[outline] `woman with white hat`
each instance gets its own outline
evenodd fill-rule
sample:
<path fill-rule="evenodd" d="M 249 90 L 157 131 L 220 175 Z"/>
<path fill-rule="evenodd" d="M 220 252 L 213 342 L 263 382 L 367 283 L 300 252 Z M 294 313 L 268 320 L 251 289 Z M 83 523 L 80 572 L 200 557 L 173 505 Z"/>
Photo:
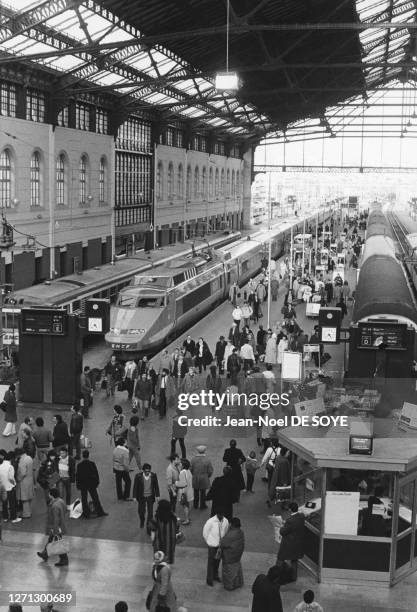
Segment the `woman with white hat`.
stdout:
<path fill-rule="evenodd" d="M 177 605 L 177 600 L 171 581 L 171 568 L 165 560 L 165 553 L 162 551 L 156 551 L 154 554 L 154 561 L 152 569 L 152 576 L 154 583 L 152 590 L 149 594 L 150 601 L 149 612 L 156 612 L 157 606 L 164 606 L 170 610 L 170 612 L 178 612 Z"/>

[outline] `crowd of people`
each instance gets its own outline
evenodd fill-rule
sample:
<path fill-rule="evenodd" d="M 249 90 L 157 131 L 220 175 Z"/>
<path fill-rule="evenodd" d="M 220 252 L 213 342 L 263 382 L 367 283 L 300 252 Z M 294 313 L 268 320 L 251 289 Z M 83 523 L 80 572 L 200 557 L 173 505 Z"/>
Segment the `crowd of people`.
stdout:
<path fill-rule="evenodd" d="M 3 436 L 17 435 L 15 450 L 7 452 L 0 449 L 0 488 L 3 522 L 17 523 L 31 517 L 35 485 L 43 489 L 46 506 L 46 542 L 38 555 L 45 563 L 53 553 L 58 555 L 57 567 L 67 566 L 69 561 L 65 535 L 75 489 L 80 492 L 82 519 L 107 516 L 98 496 L 99 473 L 95 462 L 91 460 L 83 420 L 88 419 L 97 383 L 109 397 L 115 397 L 115 391 L 127 393 L 129 415 L 119 403 L 114 405 L 112 418 L 106 432 L 113 446 L 112 463 L 117 499 L 124 502 L 136 501 L 140 529 L 146 529 L 155 552 L 152 573 L 154 585 L 148 596 L 148 608 L 154 612 L 158 605 L 166 605 L 172 612 L 178 609 L 169 567 L 175 562 L 175 548 L 184 538 L 184 528 L 211 504 L 211 515 L 202 526 L 202 536 L 207 546 L 207 586 L 219 580 L 228 591 L 243 586 L 242 556 L 245 548 L 244 526 L 233 510 L 243 491 L 253 494 L 257 471 L 263 469 L 268 504 L 274 499 L 276 488 L 290 485 L 289 454 L 279 443 L 278 428 L 256 428 L 256 438 L 264 458 L 258 462 L 256 450 L 245 455 L 233 439 L 223 455 L 224 467 L 222 474 L 213 478 L 214 470 L 206 445 L 197 445 L 193 457 L 186 447 L 187 427 L 180 424 L 176 407 L 178 394 L 205 389 L 218 393 L 226 389 L 246 390 L 260 383 L 263 392 L 278 389 L 284 351 L 301 351 L 306 343 L 319 345 L 319 352 L 311 355 L 317 368 L 324 356 L 315 326 L 309 335 L 297 322 L 297 305 L 300 300 L 300 287 L 311 287 L 310 299 L 319 299 L 322 305 L 334 303 L 343 309 L 351 295 L 348 283 L 333 273 L 330 264 L 327 272 L 290 274 L 288 259 L 279 267 L 275 265 L 257 280 L 251 279 L 243 291 L 234 283 L 230 289 L 231 325 L 215 344 L 202 337 L 194 339 L 189 335 L 171 354 L 166 348 L 158 359 L 128 360 L 124 365 L 113 355 L 101 374 L 85 366 L 81 375 L 81 395 L 79 405 L 74 405 L 69 423 L 56 413 L 52 427 L 46 426 L 43 418 L 26 417 L 17 431 L 15 386 L 11 384 L 0 406 L 5 414 L 6 426 Z M 286 505 L 287 519 L 281 529 L 282 539 L 275 566 L 257 577 L 253 585 L 253 612 L 281 611 L 280 586 L 297 579 L 297 562 L 303 555 L 304 516 L 294 501 Z M 171 408 L 173 412 L 168 463 L 163 478 L 154 471 L 141 446 L 140 425 L 156 410 L 160 419 L 166 419 Z M 272 300 L 276 302 L 280 285 L 284 290 L 283 318 L 266 330 L 261 322 L 269 286 Z M 306 591 L 295 612 L 322 611 L 311 590 Z M 360 239 L 352 233 L 347 247 L 355 254 L 360 245 Z M 118 602 L 116 612 L 127 612 L 127 603 Z M 138 469 L 132 483 L 132 460 Z M 268 411 L 277 415 L 271 406 Z"/>

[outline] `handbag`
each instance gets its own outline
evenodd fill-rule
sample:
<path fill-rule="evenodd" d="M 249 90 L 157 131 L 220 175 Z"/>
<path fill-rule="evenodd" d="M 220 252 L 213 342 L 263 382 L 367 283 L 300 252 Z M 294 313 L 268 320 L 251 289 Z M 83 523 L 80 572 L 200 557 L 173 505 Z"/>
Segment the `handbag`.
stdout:
<path fill-rule="evenodd" d="M 182 506 L 186 506 L 188 503 L 187 497 L 186 493 L 181 493 L 180 499 L 180 503 Z"/>
<path fill-rule="evenodd" d="M 101 382 L 101 388 L 102 390 L 106 390 L 108 385 L 107 379 L 105 377 Z"/>
<path fill-rule="evenodd" d="M 126 384 L 124 380 L 122 380 L 118 383 L 117 389 L 120 393 L 121 392 L 126 390 Z"/>
<path fill-rule="evenodd" d="M 145 606 L 147 610 L 150 610 L 152 597 L 153 591 L 153 589 L 151 589 L 148 593 L 147 598 L 146 596 Z"/>
<path fill-rule="evenodd" d="M 69 546 L 68 542 L 64 539 L 62 535 L 54 535 L 52 541 L 47 544 L 47 552 L 49 556 L 54 555 L 61 555 L 69 553 Z"/>
<path fill-rule="evenodd" d="M 4 412 L 6 412 L 7 408 L 7 405 L 5 401 L 2 401 L 0 404 L 0 409 Z"/>
<path fill-rule="evenodd" d="M 70 518 L 75 519 L 76 519 L 80 518 L 83 512 L 81 502 L 79 498 L 77 498 L 71 505 L 70 513 L 69 514 Z"/>

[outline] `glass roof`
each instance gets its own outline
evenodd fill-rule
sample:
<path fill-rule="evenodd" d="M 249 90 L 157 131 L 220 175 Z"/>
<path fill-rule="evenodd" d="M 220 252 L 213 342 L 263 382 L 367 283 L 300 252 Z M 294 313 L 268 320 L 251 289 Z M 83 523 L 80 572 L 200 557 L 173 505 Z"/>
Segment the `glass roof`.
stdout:
<path fill-rule="evenodd" d="M 270 123 L 270 118 L 260 114 L 253 105 L 239 101 L 230 92 L 226 95 L 215 90 L 212 78 L 193 68 L 184 60 L 158 44 L 141 46 L 141 31 L 117 17 L 93 0 L 75 0 L 66 6 L 59 2 L 41 3 L 31 0 L 14 0 L 8 3 L 0 0 L 0 5 L 5 8 L 0 17 L 3 33 L 0 27 L 0 49 L 7 54 L 22 57 L 49 67 L 63 74 L 70 72 L 76 81 L 83 80 L 83 90 L 88 91 L 88 81 L 93 86 L 114 87 L 117 92 L 150 107 L 161 105 L 170 114 L 195 118 L 204 118 L 204 122 L 233 133 L 248 133 L 256 126 L 264 130 Z M 415 34 L 413 29 L 384 27 L 387 21 L 402 24 L 416 22 L 416 4 L 409 0 L 356 0 L 357 20 L 363 24 L 381 24 L 381 27 L 370 27 L 360 31 L 359 37 L 362 47 L 363 73 L 367 87 L 371 90 L 400 77 L 403 72 L 403 67 L 394 65 L 409 60 L 410 37 Z M 332 130 L 330 118 L 340 116 L 339 106 L 327 109 L 324 125 L 313 118 L 302 123 L 298 122 L 288 127 L 285 134 L 281 132 L 279 137 L 286 138 L 293 133 L 297 134 L 301 125 L 304 131 L 313 133 Z M 417 71 L 410 69 L 407 76 L 414 80 Z M 231 119 L 231 108 L 238 113 Z"/>

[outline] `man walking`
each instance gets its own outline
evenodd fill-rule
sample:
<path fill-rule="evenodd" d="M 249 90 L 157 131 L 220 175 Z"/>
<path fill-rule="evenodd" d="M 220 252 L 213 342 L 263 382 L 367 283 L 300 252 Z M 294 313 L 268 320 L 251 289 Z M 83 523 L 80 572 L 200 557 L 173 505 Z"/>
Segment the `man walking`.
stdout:
<path fill-rule="evenodd" d="M 171 510 L 175 513 L 176 506 L 177 502 L 177 488 L 175 484 L 179 479 L 179 471 L 180 461 L 178 455 L 172 454 L 169 458 L 170 463 L 167 468 L 166 473 L 167 486 L 170 500 Z"/>
<path fill-rule="evenodd" d="M 90 518 L 90 511 L 88 501 L 88 494 L 90 494 L 96 513 L 98 517 L 107 516 L 109 515 L 104 511 L 98 496 L 97 489 L 100 483 L 98 471 L 95 463 L 89 459 L 89 451 L 85 449 L 82 453 L 82 461 L 77 465 L 76 474 L 76 486 L 80 491 L 83 513 L 82 517 L 86 519 Z"/>
<path fill-rule="evenodd" d="M 66 506 L 64 500 L 59 497 L 58 489 L 52 488 L 48 493 L 47 515 L 46 528 L 45 532 L 48 537 L 48 540 L 43 551 L 36 553 L 45 563 L 48 559 L 48 553 L 47 546 L 52 542 L 55 537 L 62 537 L 62 535 L 66 533 L 65 514 Z M 58 567 L 68 566 L 68 553 L 64 552 L 59 555 L 59 561 L 54 565 Z"/>
<path fill-rule="evenodd" d="M 151 472 L 151 465 L 148 463 L 143 463 L 143 471 L 135 476 L 133 488 L 133 497 L 138 501 L 138 512 L 140 520 L 140 527 L 143 528 L 145 524 L 145 515 L 147 512 L 147 524 L 153 519 L 153 511 L 154 503 L 158 501 L 160 494 L 157 476 L 155 473 Z"/>
<path fill-rule="evenodd" d="M 117 496 L 118 500 L 123 501 L 132 501 L 130 497 L 131 481 L 129 473 L 129 452 L 126 446 L 126 441 L 121 437 L 116 443 L 116 447 L 113 452 L 113 471 L 115 475 Z M 124 482 L 124 490 L 122 490 L 122 482 Z"/>
<path fill-rule="evenodd" d="M 174 455 L 176 452 L 176 444 L 178 440 L 181 450 L 182 458 L 186 458 L 186 449 L 184 440 L 188 429 L 186 425 L 180 425 L 178 421 L 181 414 L 184 414 L 178 408 L 177 411 L 173 418 L 172 428 L 171 449 L 171 455 Z"/>
<path fill-rule="evenodd" d="M 191 463 L 190 470 L 192 474 L 192 484 L 194 491 L 194 509 L 200 507 L 201 510 L 206 509 L 206 491 L 210 486 L 210 479 L 213 473 L 213 467 L 211 461 L 206 456 L 206 446 L 201 445 L 196 448 L 198 454 L 191 459 Z"/>
<path fill-rule="evenodd" d="M 80 408 L 77 404 L 72 407 L 72 413 L 70 423 L 70 453 L 71 458 L 75 449 L 75 459 L 78 461 L 81 457 L 81 447 L 80 440 L 83 429 L 83 417 L 80 413 Z"/>
<path fill-rule="evenodd" d="M 3 521 L 6 522 L 10 519 L 12 523 L 17 523 L 23 520 L 17 516 L 16 483 L 15 476 L 15 470 L 10 461 L 5 458 L 5 453 L 3 450 L 0 454 L 0 489 L 5 492 L 3 495 L 2 509 L 3 517 Z"/>
<path fill-rule="evenodd" d="M 82 413 L 85 418 L 89 418 L 89 409 L 92 402 L 93 389 L 92 388 L 90 376 L 89 377 L 90 368 L 89 366 L 85 366 L 81 375 L 80 376 L 80 392 L 82 403 Z"/>
<path fill-rule="evenodd" d="M 222 510 L 218 509 L 217 513 L 214 516 L 207 520 L 203 528 L 203 537 L 208 547 L 207 572 L 206 581 L 208 586 L 213 586 L 213 581 L 217 581 L 220 582 L 219 571 L 220 558 L 218 556 L 218 551 L 221 538 L 226 534 L 229 528 L 229 521 L 225 518 Z"/>

